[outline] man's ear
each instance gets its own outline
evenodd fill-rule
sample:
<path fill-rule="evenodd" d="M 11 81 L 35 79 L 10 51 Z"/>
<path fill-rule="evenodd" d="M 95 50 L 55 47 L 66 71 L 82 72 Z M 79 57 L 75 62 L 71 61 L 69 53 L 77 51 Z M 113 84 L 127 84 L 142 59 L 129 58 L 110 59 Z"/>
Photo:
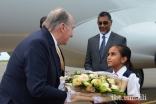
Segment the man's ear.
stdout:
<path fill-rule="evenodd" d="M 126 57 L 122 57 L 121 62 L 123 64 L 127 61 L 127 57 L 125 56 Z"/>
<path fill-rule="evenodd" d="M 110 20 L 112 26 L 113 21 L 114 20 Z"/>
<path fill-rule="evenodd" d="M 60 31 L 64 33 L 65 28 L 65 24 L 63 23 L 61 23 L 59 27 Z"/>

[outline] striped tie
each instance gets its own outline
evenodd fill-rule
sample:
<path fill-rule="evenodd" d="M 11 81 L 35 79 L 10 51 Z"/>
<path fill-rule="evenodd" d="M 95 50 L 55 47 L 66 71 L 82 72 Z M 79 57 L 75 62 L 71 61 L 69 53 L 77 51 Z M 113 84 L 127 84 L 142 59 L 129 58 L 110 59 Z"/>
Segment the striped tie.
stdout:
<path fill-rule="evenodd" d="M 58 55 L 60 59 L 61 66 L 61 70 L 64 71 L 65 68 L 63 59 L 62 55 L 58 46 L 56 46 L 56 48 Z"/>

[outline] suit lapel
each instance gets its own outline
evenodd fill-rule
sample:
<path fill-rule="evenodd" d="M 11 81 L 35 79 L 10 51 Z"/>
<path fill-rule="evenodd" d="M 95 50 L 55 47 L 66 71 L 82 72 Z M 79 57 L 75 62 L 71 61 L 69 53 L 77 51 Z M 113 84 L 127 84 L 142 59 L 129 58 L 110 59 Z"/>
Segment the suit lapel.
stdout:
<path fill-rule="evenodd" d="M 112 43 L 114 38 L 114 34 L 111 32 L 110 36 L 106 45 L 104 51 L 103 57 L 101 58 L 101 62 L 102 60 L 104 58 L 108 51 Z"/>
<path fill-rule="evenodd" d="M 48 40 L 49 45 L 50 47 L 50 51 L 52 54 L 52 56 L 56 66 L 56 71 L 59 79 L 61 73 L 60 72 L 60 64 L 58 63 L 60 63 L 58 55 L 56 51 L 56 49 L 54 41 L 49 31 L 45 28 L 43 30 L 42 28 L 43 34 L 44 35 L 45 35 L 47 40 Z"/>
<path fill-rule="evenodd" d="M 95 51 L 97 52 L 94 52 L 98 54 L 96 54 L 100 61 L 100 56 L 99 47 L 100 35 L 98 34 L 95 38 L 95 42 L 92 43 L 95 43 L 95 49 L 96 47 Z"/>

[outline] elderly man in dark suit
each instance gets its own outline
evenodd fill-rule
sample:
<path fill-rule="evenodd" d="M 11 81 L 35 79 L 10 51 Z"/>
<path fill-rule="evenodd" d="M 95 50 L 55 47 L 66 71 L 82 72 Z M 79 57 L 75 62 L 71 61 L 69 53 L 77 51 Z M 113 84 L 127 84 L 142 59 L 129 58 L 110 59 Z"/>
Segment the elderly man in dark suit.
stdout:
<path fill-rule="evenodd" d="M 72 17 L 69 13 L 64 10 L 60 8 L 59 8 L 49 13 L 49 14 L 47 18 L 43 24 L 45 28 L 31 34 L 27 37 L 17 46 L 12 54 L 8 63 L 7 68 L 3 76 L 0 86 L 0 104 L 63 104 L 67 97 L 68 93 L 65 92 L 58 89 L 57 89 L 60 82 L 61 68 L 59 57 L 56 51 L 56 46 L 66 44 L 69 38 L 73 36 L 72 32 L 74 27 L 74 22 Z"/>
<path fill-rule="evenodd" d="M 65 74 L 65 61 L 63 53 L 60 47 L 58 45 L 56 48 L 58 55 L 60 59 L 61 67 L 61 76 L 64 76 Z M 41 29 L 46 27 L 42 26 L 44 21 L 46 20 L 47 16 L 45 16 L 41 18 L 40 21 L 40 27 Z"/>
<path fill-rule="evenodd" d="M 108 68 L 107 61 L 108 51 L 110 47 L 116 44 L 122 44 L 126 45 L 126 38 L 115 33 L 110 30 L 112 23 L 111 15 L 107 12 L 101 12 L 98 17 L 98 21 L 97 22 L 100 32 L 100 33 L 95 36 L 91 37 L 88 41 L 88 44 L 87 49 L 85 62 L 84 66 L 86 70 L 99 71 L 108 71 L 109 67 Z"/>

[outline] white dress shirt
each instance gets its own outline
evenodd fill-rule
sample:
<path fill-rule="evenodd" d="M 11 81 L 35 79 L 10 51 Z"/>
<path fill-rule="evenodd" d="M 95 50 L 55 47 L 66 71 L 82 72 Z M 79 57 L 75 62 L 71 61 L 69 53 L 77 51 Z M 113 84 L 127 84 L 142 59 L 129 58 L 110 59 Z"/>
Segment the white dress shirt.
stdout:
<path fill-rule="evenodd" d="M 55 47 L 57 47 L 57 42 L 55 38 L 51 32 L 49 33 L 51 34 L 54 41 Z"/>
<path fill-rule="evenodd" d="M 105 47 L 107 43 L 111 33 L 111 29 L 109 32 L 105 34 Z M 102 39 L 103 35 L 103 34 L 100 33 L 100 38 L 99 45 L 99 49 L 100 49 L 102 41 L 103 41 L 103 37 Z"/>
<path fill-rule="evenodd" d="M 129 77 L 128 78 L 127 92 L 127 95 L 136 97 L 140 98 L 140 89 L 139 78 L 134 74 L 136 73 L 131 73 Z M 126 66 L 124 66 L 116 73 L 118 75 L 118 77 L 124 76 L 123 75 L 126 71 L 127 70 Z M 114 71 L 113 69 L 113 73 L 115 73 Z"/>

